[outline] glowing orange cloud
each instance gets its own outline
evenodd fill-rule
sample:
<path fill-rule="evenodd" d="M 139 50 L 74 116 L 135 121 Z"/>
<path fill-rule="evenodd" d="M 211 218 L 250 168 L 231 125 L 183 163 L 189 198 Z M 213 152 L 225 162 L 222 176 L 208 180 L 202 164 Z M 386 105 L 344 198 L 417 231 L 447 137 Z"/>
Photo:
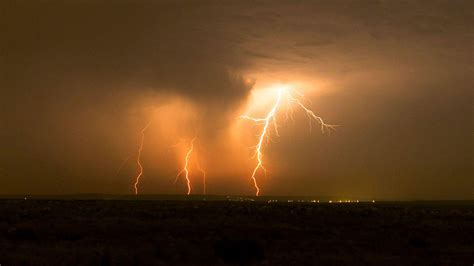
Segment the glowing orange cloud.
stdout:
<path fill-rule="evenodd" d="M 259 181 L 259 175 L 267 175 L 266 163 L 264 159 L 264 150 L 273 135 L 279 137 L 279 126 L 278 121 L 281 113 L 286 114 L 286 120 L 293 119 L 293 113 L 295 108 L 304 112 L 308 118 L 310 130 L 315 121 L 320 126 L 322 133 L 335 127 L 325 123 L 323 119 L 315 114 L 304 101 L 304 96 L 289 86 L 278 86 L 264 90 L 257 89 L 252 92 L 255 98 L 250 100 L 248 108 L 240 118 L 245 121 L 249 121 L 258 128 L 256 144 L 251 148 L 255 149 L 252 158 L 256 160 L 251 172 L 250 178 L 255 190 L 255 195 L 259 196 L 261 192 Z M 163 144 L 176 139 L 176 137 L 196 127 L 199 111 L 192 105 L 187 102 L 172 98 L 155 111 L 153 117 L 159 114 L 160 119 L 156 120 L 152 119 L 140 130 L 141 136 L 136 158 L 137 172 L 134 178 L 133 188 L 136 196 L 138 195 L 140 182 L 144 172 L 144 168 L 141 162 L 146 133 L 153 121 L 154 128 L 159 129 L 159 144 Z M 183 166 L 176 175 L 175 183 L 182 177 L 186 184 L 186 195 L 191 194 L 194 189 L 192 175 L 194 170 L 202 175 L 202 193 L 207 194 L 207 174 L 200 162 L 198 144 L 201 145 L 201 141 L 196 137 L 174 145 L 186 145 L 185 151 L 178 152 L 178 160 L 183 160 Z M 219 155 L 231 155 L 233 161 L 241 159 L 247 160 L 247 155 L 235 157 L 235 151 L 240 150 L 241 137 L 235 141 L 219 142 L 219 148 L 226 147 L 226 153 L 219 151 Z M 213 172 L 223 171 L 225 175 L 242 169 L 233 169 L 234 165 L 226 165 L 228 161 L 219 156 L 217 162 L 213 161 Z M 228 132 L 230 137 L 237 137 L 241 131 L 231 125 Z M 118 171 L 123 167 L 127 160 L 124 160 Z M 211 145 L 210 149 L 217 147 Z M 261 111 L 259 115 L 254 114 Z"/>
<path fill-rule="evenodd" d="M 145 143 L 145 134 L 152 124 L 155 128 L 159 129 L 160 139 L 160 144 L 174 139 L 176 135 L 181 134 L 181 125 L 189 121 L 193 121 L 195 112 L 193 112 L 193 105 L 188 102 L 177 97 L 170 97 L 166 103 L 161 103 L 159 107 L 154 107 L 152 111 L 150 120 L 140 131 L 141 137 L 136 158 L 137 172 L 134 176 L 133 188 L 135 195 L 138 195 L 140 182 L 144 172 L 144 168 L 142 164 L 142 154 Z M 122 163 L 122 164 L 117 171 L 117 174 L 124 166 L 128 159 Z M 158 117 L 161 119 L 156 119 Z"/>
<path fill-rule="evenodd" d="M 239 118 L 249 120 L 259 125 L 263 125 L 262 129 L 258 135 L 258 141 L 255 147 L 255 153 L 254 155 L 257 159 L 257 163 L 252 172 L 251 179 L 256 190 L 255 195 L 259 196 L 260 192 L 260 188 L 257 182 L 256 176 L 260 168 L 266 176 L 266 170 L 263 164 L 263 152 L 262 154 L 264 140 L 268 141 L 269 135 L 269 127 L 272 126 L 277 136 L 279 136 L 277 120 L 278 111 L 280 110 L 282 99 L 285 98 L 287 102 L 286 116 L 289 117 L 288 111 L 293 112 L 292 105 L 290 104 L 295 104 L 303 109 L 309 118 L 310 128 L 311 130 L 312 119 L 320 124 L 322 132 L 329 129 L 334 129 L 333 125 L 326 124 L 321 117 L 317 116 L 314 112 L 307 108 L 299 99 L 292 95 L 292 93 L 288 87 L 284 86 L 281 86 L 276 89 L 276 98 L 273 105 L 264 118 L 255 118 L 248 115 L 243 115 Z M 300 93 L 299 96 L 303 97 Z"/>

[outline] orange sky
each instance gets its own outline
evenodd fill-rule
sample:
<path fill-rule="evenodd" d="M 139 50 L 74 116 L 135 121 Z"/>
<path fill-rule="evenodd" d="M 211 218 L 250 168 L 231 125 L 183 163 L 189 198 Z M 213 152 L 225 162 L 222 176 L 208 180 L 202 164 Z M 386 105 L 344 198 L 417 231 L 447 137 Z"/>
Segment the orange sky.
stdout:
<path fill-rule="evenodd" d="M 145 172 L 140 184 L 141 193 L 186 193 L 182 179 L 174 185 L 174 179 L 181 167 L 186 144 L 174 145 L 198 135 L 196 151 L 208 173 L 208 192 L 212 194 L 254 194 L 253 186 L 249 177 L 255 164 L 250 146 L 255 145 L 260 127 L 241 121 L 241 114 L 264 115 L 272 103 L 271 87 L 282 83 L 304 93 L 308 106 L 329 123 L 339 125 L 335 134 L 324 135 L 316 130 L 309 131 L 306 114 L 295 109 L 295 121 L 285 122 L 285 113 L 279 114 L 280 136 L 264 148 L 268 177 L 260 177 L 263 195 L 317 195 L 397 199 L 474 199 L 472 172 L 472 54 L 471 6 L 468 2 L 428 1 L 223 1 L 117 1 L 113 3 L 87 0 L 74 2 L 51 1 L 40 3 L 9 1 L 0 3 L 2 40 L 0 44 L 0 147 L 0 194 L 133 193 L 133 180 L 138 168 L 132 159 L 117 175 L 117 169 L 127 157 L 135 157 L 140 141 L 140 131 L 151 119 L 152 123 L 146 132 L 142 160 Z"/>

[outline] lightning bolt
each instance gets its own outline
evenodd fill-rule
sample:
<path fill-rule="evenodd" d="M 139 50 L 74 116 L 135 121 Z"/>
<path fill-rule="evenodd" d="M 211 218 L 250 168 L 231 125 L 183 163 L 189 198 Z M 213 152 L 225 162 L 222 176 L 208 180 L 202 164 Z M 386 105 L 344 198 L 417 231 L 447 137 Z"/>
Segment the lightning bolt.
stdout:
<path fill-rule="evenodd" d="M 137 154 L 136 162 L 138 167 L 139 171 L 136 177 L 135 176 L 135 181 L 134 185 L 135 195 L 138 195 L 138 186 L 141 176 L 142 178 L 143 172 L 143 167 L 141 163 L 141 155 L 143 148 L 145 136 L 145 131 L 147 130 L 151 123 L 151 121 L 149 121 L 141 131 L 141 139 Z"/>
<path fill-rule="evenodd" d="M 303 109 L 306 113 L 309 119 L 309 123 L 310 131 L 312 128 L 312 122 L 313 120 L 319 123 L 321 132 L 325 133 L 326 130 L 329 134 L 330 133 L 332 128 L 333 131 L 337 125 L 333 125 L 327 124 L 324 121 L 321 117 L 316 115 L 313 111 L 309 109 L 300 101 L 289 94 L 288 95 L 289 99 L 295 103 Z"/>
<path fill-rule="evenodd" d="M 251 179 L 254 185 L 256 191 L 255 195 L 259 196 L 260 192 L 260 188 L 257 181 L 257 174 L 260 169 L 266 177 L 266 169 L 263 163 L 263 146 L 265 139 L 268 143 L 269 137 L 269 129 L 272 125 L 276 135 L 279 136 L 277 120 L 277 114 L 280 109 L 282 100 L 285 96 L 287 105 L 286 114 L 287 120 L 290 116 L 293 120 L 292 116 L 293 112 L 292 103 L 300 107 L 307 115 L 309 119 L 309 125 L 311 130 L 313 120 L 320 124 L 322 133 L 326 130 L 334 129 L 335 125 L 326 124 L 322 118 L 316 115 L 313 111 L 308 108 L 297 98 L 293 96 L 287 88 L 278 88 L 276 99 L 271 109 L 264 118 L 256 118 L 246 115 L 239 116 L 242 119 L 250 120 L 258 125 L 263 125 L 262 129 L 258 135 L 258 142 L 255 148 L 255 152 L 252 158 L 257 157 L 257 163 L 252 172 Z"/>
<path fill-rule="evenodd" d="M 198 159 L 196 155 L 196 164 L 198 171 L 200 171 L 202 174 L 202 180 L 203 184 L 202 182 L 203 188 L 203 194 L 206 195 L 206 185 L 207 187 L 206 180 L 206 174 L 205 170 L 201 167 Z"/>
<path fill-rule="evenodd" d="M 133 156 L 131 155 L 129 156 L 124 159 L 119 167 L 118 169 L 117 167 L 116 174 L 117 177 L 123 168 L 131 158 Z"/>
<path fill-rule="evenodd" d="M 188 166 L 190 157 L 192 152 L 194 148 L 194 142 L 196 139 L 196 137 L 195 137 L 191 140 L 190 145 L 190 147 L 186 154 L 185 159 L 185 163 L 183 169 L 177 174 L 175 182 L 177 181 L 180 176 L 184 173 L 185 173 L 185 177 L 187 185 L 187 194 L 188 196 L 191 192 L 191 183 L 189 177 L 189 171 Z"/>
<path fill-rule="evenodd" d="M 195 141 L 197 140 L 197 136 L 192 139 L 191 139 L 189 148 L 187 152 L 186 153 L 184 160 L 184 166 L 178 173 L 176 177 L 175 182 L 176 183 L 180 176 L 184 176 L 187 186 L 187 195 L 190 195 L 192 189 L 191 187 L 190 172 L 191 160 L 194 159 L 194 162 L 198 171 L 202 173 L 203 183 L 203 193 L 206 194 L 206 173 L 204 169 L 200 166 L 199 161 L 197 155 L 195 155 Z"/>
<path fill-rule="evenodd" d="M 268 129 L 272 120 L 274 123 L 274 127 L 278 135 L 277 126 L 275 121 L 275 117 L 276 113 L 281 101 L 283 89 L 279 89 L 275 103 L 265 118 L 254 118 L 247 116 L 241 116 L 241 118 L 250 120 L 257 123 L 263 123 L 264 125 L 262 130 L 258 138 L 259 140 L 256 146 L 256 151 L 254 155 L 257 157 L 257 164 L 254 169 L 251 176 L 254 186 L 256 190 L 256 196 L 259 196 L 260 190 L 256 178 L 257 171 L 261 168 L 265 175 L 267 171 L 263 165 L 263 158 L 262 149 L 263 143 L 267 135 Z"/>

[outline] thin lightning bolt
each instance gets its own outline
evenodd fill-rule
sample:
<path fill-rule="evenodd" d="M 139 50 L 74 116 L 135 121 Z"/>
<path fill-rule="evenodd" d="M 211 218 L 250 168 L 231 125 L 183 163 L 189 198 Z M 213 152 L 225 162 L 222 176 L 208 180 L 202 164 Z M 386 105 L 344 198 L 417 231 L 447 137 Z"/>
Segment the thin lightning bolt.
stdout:
<path fill-rule="evenodd" d="M 207 187 L 206 180 L 206 173 L 200 165 L 199 161 L 196 155 L 196 165 L 198 169 L 202 174 L 203 190 L 203 194 L 206 195 L 206 185 Z"/>
<path fill-rule="evenodd" d="M 190 195 L 191 191 L 191 182 L 189 178 L 189 168 L 188 170 L 189 162 L 190 158 L 194 148 L 194 141 L 195 141 L 197 137 L 194 137 L 191 141 L 190 143 L 190 147 L 185 157 L 185 164 L 182 170 L 177 174 L 175 182 L 177 181 L 180 176 L 184 173 L 186 175 L 184 175 L 186 180 L 187 186 L 187 195 Z"/>
<path fill-rule="evenodd" d="M 334 125 L 326 124 L 322 118 L 318 116 L 312 111 L 306 107 L 304 105 L 302 102 L 288 94 L 289 99 L 294 102 L 302 108 L 306 113 L 309 119 L 309 123 L 310 131 L 312 127 L 312 123 L 311 122 L 313 118 L 316 121 L 320 124 L 320 128 L 322 133 L 325 133 L 325 129 L 328 133 L 332 132 L 329 130 L 335 130 L 336 125 Z"/>
<path fill-rule="evenodd" d="M 257 164 L 252 172 L 251 179 L 253 182 L 256 192 L 255 196 L 259 196 L 260 190 L 256 177 L 257 173 L 261 169 L 266 176 L 266 169 L 263 164 L 263 152 L 262 154 L 264 140 L 269 140 L 269 128 L 272 124 L 276 134 L 279 137 L 278 125 L 276 119 L 283 97 L 286 96 L 286 118 L 290 117 L 293 121 L 293 111 L 291 103 L 293 103 L 302 108 L 306 113 L 309 119 L 310 131 L 312 126 L 312 120 L 314 120 L 320 124 L 322 133 L 326 130 L 330 132 L 330 129 L 334 129 L 334 125 L 326 124 L 321 117 L 317 116 L 314 112 L 309 109 L 299 100 L 291 95 L 290 91 L 284 87 L 277 90 L 277 96 L 274 104 L 271 109 L 264 118 L 256 118 L 245 115 L 240 116 L 240 118 L 252 121 L 259 125 L 263 124 L 263 128 L 258 136 L 258 142 L 255 148 L 255 153 L 254 155 L 257 159 Z"/>
<path fill-rule="evenodd" d="M 141 155 L 143 148 L 145 136 L 145 131 L 147 130 L 151 123 L 151 121 L 149 121 L 146 125 L 141 131 L 141 140 L 138 151 L 137 156 L 136 162 L 139 170 L 139 172 L 135 178 L 134 188 L 135 190 L 135 195 L 138 195 L 138 184 L 142 175 L 143 175 L 143 167 L 141 163 Z"/>
<path fill-rule="evenodd" d="M 127 157 L 122 161 L 122 162 L 118 169 L 116 171 L 116 175 L 117 177 L 123 168 L 131 158 L 133 156 L 131 155 Z"/>
<path fill-rule="evenodd" d="M 191 192 L 191 181 L 189 177 L 190 173 L 191 160 L 194 159 L 195 165 L 198 171 L 202 173 L 203 190 L 203 194 L 206 194 L 206 171 L 202 168 L 200 164 L 197 156 L 195 152 L 195 141 L 197 140 L 197 136 L 191 140 L 189 149 L 188 150 L 185 156 L 185 160 L 183 169 L 177 174 L 175 181 L 175 183 L 178 181 L 179 177 L 184 175 L 187 185 L 187 194 L 188 196 Z"/>

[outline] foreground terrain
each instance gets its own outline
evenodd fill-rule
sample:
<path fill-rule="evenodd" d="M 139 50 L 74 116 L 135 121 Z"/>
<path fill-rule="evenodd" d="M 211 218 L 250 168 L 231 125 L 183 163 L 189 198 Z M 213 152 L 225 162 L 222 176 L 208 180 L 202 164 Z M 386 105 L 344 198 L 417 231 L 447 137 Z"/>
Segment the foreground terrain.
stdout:
<path fill-rule="evenodd" d="M 251 264 L 260 265 L 472 265 L 474 261 L 474 205 L 470 203 L 455 202 L 433 203 L 317 203 L 234 201 L 92 200 L 56 200 L 6 199 L 0 201 L 0 262 L 1 266 L 14 265 L 222 265 L 230 264 L 245 265 Z"/>

